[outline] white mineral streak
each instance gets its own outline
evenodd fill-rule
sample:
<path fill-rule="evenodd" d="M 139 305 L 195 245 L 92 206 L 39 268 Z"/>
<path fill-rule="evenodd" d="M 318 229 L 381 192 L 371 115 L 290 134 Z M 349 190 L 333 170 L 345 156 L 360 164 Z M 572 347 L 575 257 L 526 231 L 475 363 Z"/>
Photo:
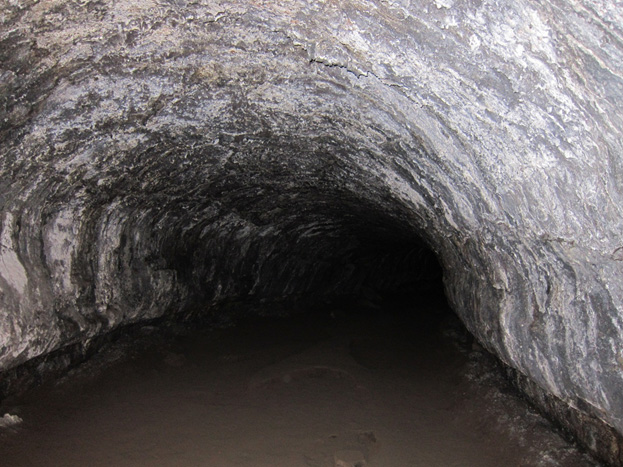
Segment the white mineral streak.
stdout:
<path fill-rule="evenodd" d="M 0 235 L 0 276 L 14 289 L 20 294 L 24 293 L 28 280 L 26 271 L 17 254 L 14 242 L 14 216 L 10 213 L 5 213 L 2 225 L 2 231 Z"/>
<path fill-rule="evenodd" d="M 69 207 L 59 212 L 46 230 L 44 245 L 46 249 L 46 257 L 49 269 L 55 280 L 56 284 L 61 286 L 66 293 L 72 289 L 71 272 L 71 262 L 75 253 L 76 241 L 76 233 L 74 230 L 79 224 L 79 210 L 72 207 Z"/>

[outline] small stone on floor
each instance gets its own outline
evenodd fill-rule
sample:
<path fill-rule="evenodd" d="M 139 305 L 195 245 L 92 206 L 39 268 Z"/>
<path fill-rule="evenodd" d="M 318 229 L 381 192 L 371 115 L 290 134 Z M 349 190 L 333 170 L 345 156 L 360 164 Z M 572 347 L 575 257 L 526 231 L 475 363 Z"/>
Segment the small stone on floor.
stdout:
<path fill-rule="evenodd" d="M 366 461 L 364 456 L 362 452 L 355 450 L 343 450 L 337 451 L 334 455 L 335 467 L 366 467 Z"/>

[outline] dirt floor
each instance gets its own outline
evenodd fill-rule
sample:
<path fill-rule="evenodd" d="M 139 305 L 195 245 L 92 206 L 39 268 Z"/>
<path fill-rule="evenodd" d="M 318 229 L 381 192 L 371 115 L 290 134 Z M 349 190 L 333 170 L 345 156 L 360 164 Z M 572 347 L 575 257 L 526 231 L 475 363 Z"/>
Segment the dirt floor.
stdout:
<path fill-rule="evenodd" d="M 578 467 L 599 465 L 566 441 L 507 385 L 490 356 L 469 339 L 454 316 L 442 313 L 443 304 L 415 305 L 411 302 L 375 304 L 365 301 L 295 317 L 249 321 L 231 329 L 205 330 L 181 326 L 163 331 L 146 325 L 136 337 L 118 339 L 60 381 L 3 403 L 0 413 L 19 417 L 23 422 L 0 430 L 0 466 L 303 466 L 464 467 L 535 466 Z"/>

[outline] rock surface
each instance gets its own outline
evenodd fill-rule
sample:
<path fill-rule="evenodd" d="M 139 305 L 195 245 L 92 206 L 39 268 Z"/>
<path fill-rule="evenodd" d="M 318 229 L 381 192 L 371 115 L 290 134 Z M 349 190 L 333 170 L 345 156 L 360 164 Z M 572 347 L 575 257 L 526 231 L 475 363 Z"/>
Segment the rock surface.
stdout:
<path fill-rule="evenodd" d="M 7 369 L 72 343 L 81 342 L 124 324 L 170 314 L 211 313 L 212 306 L 233 300 L 340 295 L 371 285 L 382 290 L 386 277 L 401 285 L 413 280 L 424 253 L 419 239 L 436 253 L 443 267 L 447 294 L 452 306 L 482 344 L 542 388 L 623 432 L 623 121 L 623 10 L 617 1 L 554 0 L 550 2 L 439 0 L 432 2 L 402 0 L 290 1 L 24 1 L 2 0 L 0 14 L 0 369 Z"/>

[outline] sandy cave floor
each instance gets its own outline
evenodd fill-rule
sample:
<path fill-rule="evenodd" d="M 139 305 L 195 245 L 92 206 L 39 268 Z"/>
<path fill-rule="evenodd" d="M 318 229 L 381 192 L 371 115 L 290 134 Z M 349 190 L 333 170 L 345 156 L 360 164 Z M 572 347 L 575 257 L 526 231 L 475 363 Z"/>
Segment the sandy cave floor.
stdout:
<path fill-rule="evenodd" d="M 349 311 L 336 307 L 309 315 L 249 321 L 233 328 L 210 330 L 181 326 L 161 330 L 146 325 L 137 336 L 118 339 L 59 381 L 4 402 L 0 410 L 20 417 L 24 423 L 0 431 L 0 466 L 304 466 L 466 467 L 533 466 L 579 467 L 600 465 L 563 439 L 558 432 L 519 397 L 502 378 L 492 358 L 470 339 L 453 315 L 439 313 L 442 304 L 416 306 L 403 303 L 385 303 L 380 307 L 364 302 L 351 304 Z"/>

